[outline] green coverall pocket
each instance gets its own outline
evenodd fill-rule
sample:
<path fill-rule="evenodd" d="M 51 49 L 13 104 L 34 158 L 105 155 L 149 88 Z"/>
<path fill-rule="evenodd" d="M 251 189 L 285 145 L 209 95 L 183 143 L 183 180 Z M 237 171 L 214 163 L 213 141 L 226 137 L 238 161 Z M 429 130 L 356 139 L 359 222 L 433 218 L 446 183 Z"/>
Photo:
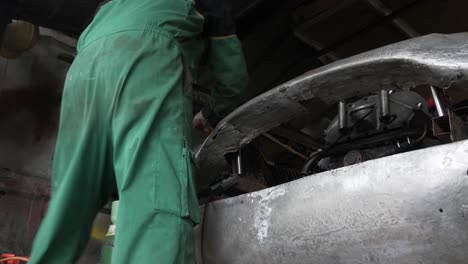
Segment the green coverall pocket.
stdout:
<path fill-rule="evenodd" d="M 155 186 L 154 195 L 154 210 L 173 214 L 179 217 L 190 217 L 190 211 L 189 209 L 191 188 L 190 181 L 192 171 L 190 165 L 190 153 L 185 144 L 182 143 L 177 146 L 166 146 L 166 151 L 162 150 L 158 151 L 158 156 L 156 164 Z"/>

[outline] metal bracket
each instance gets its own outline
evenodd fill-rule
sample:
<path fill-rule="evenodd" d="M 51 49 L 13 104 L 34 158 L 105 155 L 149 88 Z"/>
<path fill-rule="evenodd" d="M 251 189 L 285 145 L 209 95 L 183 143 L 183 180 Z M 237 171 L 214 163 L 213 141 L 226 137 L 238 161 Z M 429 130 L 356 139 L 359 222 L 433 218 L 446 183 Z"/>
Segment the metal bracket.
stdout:
<path fill-rule="evenodd" d="M 432 122 L 433 126 L 433 135 L 443 142 L 446 143 L 458 141 L 465 139 L 468 139 L 468 132 L 466 128 L 462 119 L 457 116 L 454 112 L 448 110 L 447 112 L 448 114 L 434 118 Z"/>

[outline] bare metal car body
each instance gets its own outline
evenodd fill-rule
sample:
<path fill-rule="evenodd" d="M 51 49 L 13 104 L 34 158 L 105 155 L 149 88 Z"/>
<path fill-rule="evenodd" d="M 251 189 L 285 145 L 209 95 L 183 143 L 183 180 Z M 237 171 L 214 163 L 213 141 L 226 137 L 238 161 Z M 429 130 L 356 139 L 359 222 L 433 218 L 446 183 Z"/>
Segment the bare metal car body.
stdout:
<path fill-rule="evenodd" d="M 424 263 L 451 264 L 466 263 L 468 256 L 466 248 L 468 244 L 468 175 L 468 140 L 400 154 L 322 173 L 260 191 L 214 202 L 205 206 L 203 224 L 198 229 L 199 257 L 206 264 L 222 263 L 226 264 L 247 263 L 303 264 L 318 263 L 351 264 L 391 263 L 407 264 Z"/>
<path fill-rule="evenodd" d="M 201 263 L 335 263 L 339 264 L 388 263 L 465 263 L 468 258 L 468 225 L 466 219 L 468 212 L 468 140 L 460 142 L 411 151 L 317 174 L 259 191 L 217 201 L 205 205 L 202 225 L 198 227 L 198 256 Z M 225 118 L 197 151 L 196 158 L 204 177 L 215 174 L 216 170 L 224 170 L 228 167 L 225 154 L 238 151 L 264 133 L 301 115 L 311 115 L 310 101 L 320 102 L 316 106 L 333 105 L 349 97 L 365 97 L 378 90 L 407 90 L 426 85 L 450 92 L 455 100 L 465 99 L 468 91 L 468 33 L 448 35 L 433 34 L 401 42 L 333 63 L 311 71 L 253 99 Z M 209 183 L 211 179 L 203 178 L 198 182 Z"/>

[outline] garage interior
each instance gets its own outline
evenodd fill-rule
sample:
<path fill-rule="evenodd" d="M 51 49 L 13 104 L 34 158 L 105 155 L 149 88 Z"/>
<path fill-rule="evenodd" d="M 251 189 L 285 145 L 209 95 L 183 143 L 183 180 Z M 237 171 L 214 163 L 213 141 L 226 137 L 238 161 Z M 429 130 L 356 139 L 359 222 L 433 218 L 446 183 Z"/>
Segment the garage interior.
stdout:
<path fill-rule="evenodd" d="M 297 252 L 280 245 L 292 241 L 281 241 L 268 247 L 279 252 L 267 260 L 264 255 L 246 254 L 255 263 L 308 263 L 306 256 L 320 263 L 396 263 L 464 263 L 462 247 L 468 239 L 460 234 L 447 241 L 432 242 L 430 237 L 425 238 L 426 248 L 415 242 L 404 242 L 420 238 L 421 230 L 407 233 L 403 227 L 383 238 L 393 243 L 376 243 L 380 248 L 362 244 L 353 248 L 341 248 L 324 238 L 349 226 L 359 235 L 350 235 L 357 244 L 361 232 L 373 232 L 357 228 L 358 222 L 369 215 L 356 215 L 352 208 L 378 212 L 373 206 L 390 208 L 382 216 L 375 216 L 380 222 L 400 220 L 391 218 L 404 207 L 393 210 L 393 206 L 415 198 L 402 193 L 401 199 L 380 200 L 370 188 L 358 196 L 345 194 L 314 196 L 314 210 L 300 216 L 292 211 L 304 201 L 306 193 L 331 193 L 337 182 L 346 182 L 349 188 L 357 188 L 364 176 L 373 187 L 395 173 L 414 175 L 405 187 L 405 177 L 399 176 L 387 186 L 407 192 L 430 191 L 434 187 L 425 181 L 436 181 L 450 195 L 429 197 L 410 217 L 432 219 L 426 210 L 433 210 L 441 220 L 439 229 L 431 232 L 451 232 L 468 227 L 467 222 L 456 220 L 452 227 L 449 221 L 468 212 L 468 195 L 462 188 L 466 184 L 464 178 L 457 176 L 445 182 L 424 176 L 435 172 L 442 176 L 453 171 L 467 170 L 466 141 L 443 146 L 433 138 L 401 151 L 389 152 L 386 143 L 371 153 L 389 160 L 366 158 L 362 151 L 335 154 L 341 162 L 330 162 L 324 167 L 318 163 L 304 173 L 304 165 L 317 149 L 321 149 L 328 141 L 326 133 L 339 111 L 335 103 L 312 100 L 305 103 L 309 111 L 306 115 L 296 116 L 242 145 L 242 178 L 237 168 L 239 152 L 224 153 L 225 167 L 196 172 L 201 209 L 207 221 L 218 221 L 203 224 L 197 231 L 199 263 L 248 263 L 231 255 L 250 250 L 262 251 L 238 233 L 243 218 L 263 212 L 274 208 L 292 220 L 272 224 L 269 233 L 293 232 L 286 229 L 274 229 L 274 224 L 282 227 L 302 225 L 300 219 L 322 214 L 321 220 L 313 222 L 317 227 L 308 227 L 315 239 L 298 244 Z M 21 0 L 13 18 L 30 22 L 40 27 L 40 35 L 35 46 L 20 55 L 0 59 L 0 210 L 0 253 L 14 253 L 19 256 L 29 255 L 34 236 L 45 214 L 50 196 L 50 176 L 57 131 L 62 89 L 66 74 L 76 54 L 77 37 L 91 20 L 100 1 Z M 308 72 L 353 56 L 392 44 L 434 33 L 447 34 L 468 32 L 467 0 L 235 0 L 233 4 L 239 38 L 242 42 L 250 78 L 248 92 L 244 97 L 244 103 Z M 87 249 L 78 263 L 99 263 L 102 245 L 109 225 L 111 208 L 109 203 L 97 216 Z M 202 78 L 194 88 L 194 114 L 207 102 L 212 84 L 207 67 L 202 67 Z M 403 90 L 417 92 L 429 105 L 431 96 L 430 86 L 424 85 L 408 88 L 392 83 L 385 87 L 375 87 L 374 90 Z M 454 99 L 453 109 L 466 109 L 468 94 L 460 89 L 449 95 Z M 416 258 L 404 250 L 427 253 L 433 247 L 447 247 L 447 255 Z M 195 153 L 211 134 L 194 131 Z M 318 227 L 337 217 L 344 219 L 344 224 L 322 229 Z M 374 93 L 365 97 L 340 99 L 357 104 L 380 94 Z M 334 209 L 333 201 L 337 197 L 350 200 Z M 248 210 L 236 203 L 249 203 L 249 199 L 259 200 Z M 268 201 L 290 192 L 296 194 L 284 200 Z M 432 171 L 428 169 L 431 159 L 440 161 Z M 225 248 L 220 248 L 219 235 L 227 238 Z M 468 122 L 467 113 L 460 110 L 465 128 Z M 453 153 L 449 166 L 443 153 Z M 322 251 L 324 255 L 312 258 L 307 254 Z M 312 183 L 306 180 L 321 172 Z M 373 176 L 368 170 L 381 171 Z M 211 226 L 213 230 L 205 232 L 206 226 Z M 314 245 L 309 251 L 304 245 Z M 251 227 L 257 225 L 246 220 Z M 402 262 L 406 253 L 408 261 Z M 365 247 L 371 248 L 364 255 Z M 449 238 L 442 235 L 436 238 Z"/>

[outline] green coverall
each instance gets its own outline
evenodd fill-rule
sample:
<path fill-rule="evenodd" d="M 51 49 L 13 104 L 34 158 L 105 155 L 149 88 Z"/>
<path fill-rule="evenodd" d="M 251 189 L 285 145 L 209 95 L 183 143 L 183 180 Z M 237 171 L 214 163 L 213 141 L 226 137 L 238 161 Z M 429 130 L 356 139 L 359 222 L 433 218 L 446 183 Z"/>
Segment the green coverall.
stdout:
<path fill-rule="evenodd" d="M 192 174 L 190 147 L 192 111 L 190 76 L 194 76 L 205 44 L 203 30 L 209 20 L 220 21 L 227 10 L 213 11 L 206 5 L 205 18 L 195 9 L 195 3 L 188 0 L 115 0 L 103 6 L 79 40 L 78 53 L 67 75 L 62 101 L 60 124 L 53 166 L 52 195 L 48 211 L 34 242 L 30 264 L 65 264 L 74 263 L 86 245 L 94 217 L 108 199 L 116 183 L 120 199 L 113 264 L 144 263 L 194 263 L 193 225 L 199 222 L 198 204 Z M 203 111 L 213 124 L 234 107 L 247 81 L 246 67 L 239 40 L 229 31 L 215 32 L 208 42 L 207 55 L 217 83 L 212 93 L 213 100 Z"/>

